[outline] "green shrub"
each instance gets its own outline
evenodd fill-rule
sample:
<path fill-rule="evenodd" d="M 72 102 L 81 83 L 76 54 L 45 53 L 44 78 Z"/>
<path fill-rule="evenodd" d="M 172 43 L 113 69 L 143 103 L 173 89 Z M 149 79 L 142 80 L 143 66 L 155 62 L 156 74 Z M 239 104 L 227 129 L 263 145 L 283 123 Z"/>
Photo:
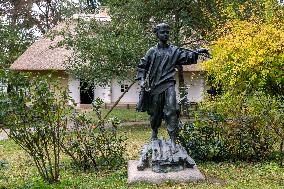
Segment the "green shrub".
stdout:
<path fill-rule="evenodd" d="M 125 143 L 126 137 L 117 134 L 117 127 L 120 122 L 116 117 L 109 119 L 109 125 L 106 125 L 102 117 L 102 113 L 100 109 L 102 102 L 101 100 L 97 99 L 93 105 L 95 112 L 99 121 L 95 120 L 91 118 L 85 114 L 74 114 L 72 119 L 73 125 L 68 132 L 65 133 L 64 141 L 62 145 L 65 153 L 71 157 L 73 162 L 76 166 L 85 170 L 89 170 L 91 168 L 97 170 L 104 168 L 110 169 L 111 168 L 116 168 L 120 166 L 125 163 L 124 155 L 125 153 Z"/>
<path fill-rule="evenodd" d="M 271 144 L 275 143 L 278 147 L 278 154 L 280 154 L 280 162 L 283 163 L 284 127 L 284 113 L 283 109 L 284 99 L 284 92 L 283 88 L 284 84 L 283 64 L 284 60 L 283 51 L 278 49 L 284 45 L 283 22 L 278 22 L 279 15 L 276 17 L 272 15 L 271 19 L 254 19 L 250 21 L 238 20 L 234 20 L 218 31 L 219 38 L 211 44 L 213 58 L 205 63 L 205 67 L 208 78 L 208 84 L 220 91 L 220 96 L 213 100 L 205 103 L 205 110 L 209 113 L 214 113 L 222 115 L 225 119 L 222 127 L 226 133 L 224 134 L 225 140 L 229 142 L 227 148 L 230 154 L 243 158 L 267 157 L 274 149 Z"/>
<path fill-rule="evenodd" d="M 181 130 L 180 135 L 180 141 L 192 157 L 198 160 L 222 160 L 226 159 L 247 160 L 258 160 L 269 157 L 275 150 L 275 145 L 280 144 L 283 139 L 281 134 L 283 129 L 283 107 L 281 108 L 279 101 L 273 98 L 265 96 L 261 93 L 255 93 L 255 95 L 248 98 L 247 96 L 242 99 L 234 99 L 234 96 L 219 97 L 214 100 L 207 100 L 201 104 L 201 110 L 195 122 L 190 123 L 186 123 Z M 283 152 L 279 149 L 280 152 L 283 156 Z"/>
<path fill-rule="evenodd" d="M 197 161 L 202 160 L 214 160 L 212 161 L 223 160 L 225 156 L 226 158 L 226 150 L 224 142 L 220 137 L 221 131 L 215 126 L 217 125 L 211 126 L 213 125 L 198 125 L 198 127 L 195 123 L 187 122 L 189 123 L 185 123 L 181 129 L 179 136 L 179 139 L 183 147 L 187 148 L 186 149 L 193 159 Z"/>
<path fill-rule="evenodd" d="M 10 92 L 1 94 L 1 108 L 4 113 L 3 127 L 10 129 L 9 136 L 12 139 L 26 151 L 33 159 L 39 173 L 43 180 L 49 183 L 59 182 L 60 175 L 59 171 L 61 134 L 63 129 L 67 127 L 67 118 L 72 108 L 68 104 L 69 99 L 67 90 L 62 90 L 60 86 L 56 81 L 52 81 L 51 76 L 40 76 L 24 74 L 17 74 L 13 75 L 12 72 L 9 79 Z"/>

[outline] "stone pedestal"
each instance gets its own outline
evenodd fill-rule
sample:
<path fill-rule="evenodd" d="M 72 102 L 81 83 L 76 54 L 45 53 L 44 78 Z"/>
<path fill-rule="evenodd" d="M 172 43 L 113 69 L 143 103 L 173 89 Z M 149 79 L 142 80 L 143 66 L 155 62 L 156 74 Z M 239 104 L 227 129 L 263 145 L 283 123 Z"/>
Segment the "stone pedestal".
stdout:
<path fill-rule="evenodd" d="M 146 182 L 155 183 L 161 183 L 170 180 L 176 182 L 183 182 L 204 180 L 205 178 L 197 168 L 195 163 L 193 159 L 189 156 L 184 148 L 178 144 L 174 147 L 169 139 L 168 141 L 158 139 L 144 145 L 141 151 L 140 161 L 136 161 L 132 160 L 128 162 L 128 183 L 133 183 L 142 181 Z"/>
<path fill-rule="evenodd" d="M 185 169 L 181 171 L 164 173 L 159 173 L 153 172 L 151 168 L 147 168 L 142 171 L 138 171 L 137 168 L 139 161 L 135 160 L 130 160 L 128 163 L 128 183 L 131 184 L 138 182 L 147 182 L 156 184 L 160 184 L 167 181 L 180 182 L 195 182 L 205 180 L 205 178 L 202 173 L 198 170 L 196 166 L 193 166 L 193 168 L 185 168 Z"/>

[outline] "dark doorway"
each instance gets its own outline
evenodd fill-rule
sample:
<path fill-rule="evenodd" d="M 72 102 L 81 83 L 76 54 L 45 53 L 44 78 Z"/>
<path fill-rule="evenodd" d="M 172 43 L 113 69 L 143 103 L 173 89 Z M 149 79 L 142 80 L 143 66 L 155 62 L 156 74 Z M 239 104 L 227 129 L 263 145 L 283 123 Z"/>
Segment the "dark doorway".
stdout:
<path fill-rule="evenodd" d="M 91 104 L 93 102 L 94 98 L 94 88 L 92 85 L 91 87 L 86 84 L 87 83 L 80 82 L 80 103 L 83 104 Z"/>

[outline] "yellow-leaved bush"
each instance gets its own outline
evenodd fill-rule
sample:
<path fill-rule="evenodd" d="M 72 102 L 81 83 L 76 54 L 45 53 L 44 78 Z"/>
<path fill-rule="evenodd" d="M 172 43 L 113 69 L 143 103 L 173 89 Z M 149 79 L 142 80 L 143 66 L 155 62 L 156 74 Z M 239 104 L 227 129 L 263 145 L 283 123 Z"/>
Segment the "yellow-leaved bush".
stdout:
<path fill-rule="evenodd" d="M 217 34 L 218 38 L 211 45 L 212 59 L 204 63 L 204 66 L 208 76 L 207 85 L 212 85 L 210 90 L 218 89 L 208 98 L 205 98 L 200 104 L 199 112 L 196 117 L 202 117 L 201 121 L 196 121 L 182 130 L 181 137 L 185 147 L 193 157 L 203 160 L 207 159 L 212 160 L 233 159 L 244 160 L 259 160 L 272 157 L 275 153 L 275 158 L 279 159 L 281 166 L 284 162 L 284 108 L 283 104 L 284 90 L 284 22 L 275 18 L 269 20 L 259 19 L 255 17 L 245 21 L 235 20 L 228 22 L 223 28 L 218 30 Z M 211 98 L 213 94 L 218 94 L 213 98 Z"/>
<path fill-rule="evenodd" d="M 212 43 L 211 50 L 212 48 L 213 59 L 204 64 L 205 68 L 213 79 L 213 83 L 216 84 L 221 85 L 224 90 L 235 89 L 233 90 L 248 91 L 261 90 L 267 93 L 275 95 L 283 95 L 284 74 L 284 22 L 271 23 L 266 23 L 255 21 L 232 21 L 219 31 L 221 37 Z"/>

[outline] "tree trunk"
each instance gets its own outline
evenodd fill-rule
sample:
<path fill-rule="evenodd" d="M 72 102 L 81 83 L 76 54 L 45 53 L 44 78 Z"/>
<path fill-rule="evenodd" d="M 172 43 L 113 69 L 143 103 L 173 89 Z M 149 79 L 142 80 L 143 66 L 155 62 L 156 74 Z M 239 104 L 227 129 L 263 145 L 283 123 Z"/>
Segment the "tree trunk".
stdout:
<path fill-rule="evenodd" d="M 283 151 L 283 141 L 284 143 L 283 139 L 280 144 L 280 166 L 283 167 L 283 154 L 284 156 Z"/>
<path fill-rule="evenodd" d="M 179 95 L 181 100 L 180 109 L 181 116 L 189 117 L 188 107 L 187 90 L 186 86 L 184 81 L 183 68 L 180 64 L 179 66 L 177 66 L 178 71 L 179 87 Z M 180 24 L 180 11 L 183 9 L 181 8 L 179 9 L 178 9 L 175 15 L 175 25 L 174 32 L 175 44 L 179 47 L 181 43 L 179 37 L 181 25 Z"/>

